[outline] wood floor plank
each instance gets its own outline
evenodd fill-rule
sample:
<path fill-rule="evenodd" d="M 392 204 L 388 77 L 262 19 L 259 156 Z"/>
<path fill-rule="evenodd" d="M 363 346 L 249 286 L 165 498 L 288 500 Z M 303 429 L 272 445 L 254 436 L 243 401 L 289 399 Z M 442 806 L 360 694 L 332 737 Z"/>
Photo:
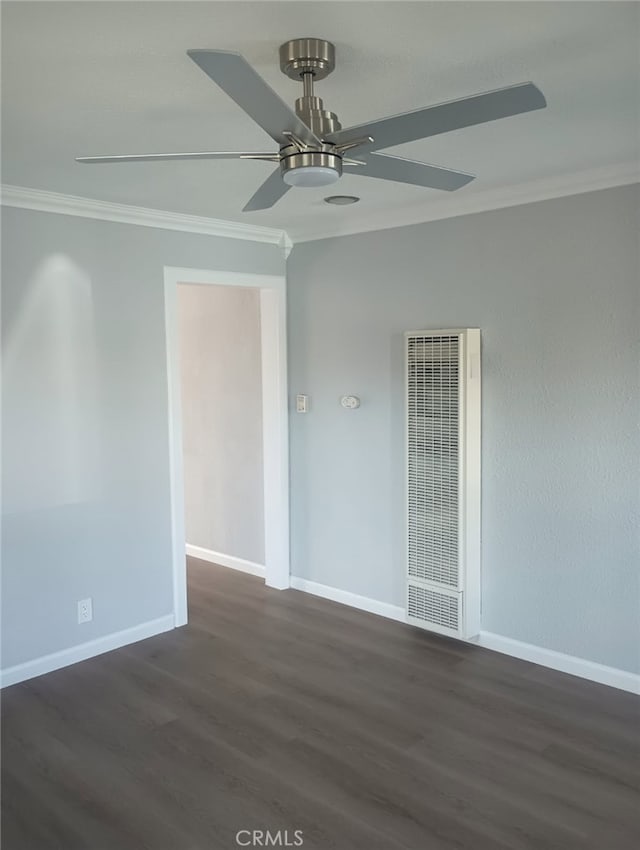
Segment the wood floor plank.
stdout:
<path fill-rule="evenodd" d="M 280 592 L 265 587 L 261 579 L 189 558 L 190 625 L 4 690 L 2 697 L 2 848 L 13 850 L 234 850 L 239 829 L 304 831 L 303 850 L 634 850 L 640 845 L 640 698 L 292 590 Z"/>

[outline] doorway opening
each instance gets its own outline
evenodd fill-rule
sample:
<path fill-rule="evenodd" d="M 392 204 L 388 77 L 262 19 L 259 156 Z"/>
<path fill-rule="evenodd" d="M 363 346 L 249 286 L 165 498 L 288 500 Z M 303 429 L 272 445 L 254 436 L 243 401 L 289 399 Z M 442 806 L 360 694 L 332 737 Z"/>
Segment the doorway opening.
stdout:
<path fill-rule="evenodd" d="M 186 553 L 201 557 L 208 555 L 210 560 L 264 576 L 266 585 L 280 589 L 289 587 L 288 423 L 288 408 L 286 362 L 286 286 L 284 277 L 171 267 L 164 267 L 169 417 L 169 446 L 170 454 L 174 616 L 176 627 L 187 623 Z M 183 416 L 181 385 L 180 306 L 179 285 L 193 288 L 207 286 L 231 293 L 231 288 L 243 288 L 246 298 L 228 300 L 234 303 L 237 316 L 240 303 L 247 308 L 249 316 L 259 310 L 261 377 L 261 419 L 262 495 L 253 494 L 253 514 L 257 517 L 257 506 L 263 507 L 264 541 L 245 539 L 240 550 L 245 556 L 223 551 L 225 539 L 231 546 L 235 534 L 238 542 L 239 529 L 222 532 L 220 524 L 214 529 L 207 519 L 207 512 L 215 511 L 215 504 L 197 505 L 197 515 L 190 520 L 190 530 L 199 529 L 196 533 L 214 535 L 201 538 L 202 543 L 187 539 L 185 520 L 185 470 L 189 488 L 207 488 L 197 473 L 198 458 L 184 465 Z M 226 398 L 218 398 L 218 404 L 231 404 L 238 409 L 245 404 L 248 417 L 255 402 L 247 385 L 234 387 L 244 398 L 230 398 L 234 388 L 232 367 L 227 375 L 218 373 L 222 382 L 226 381 Z M 228 476 L 227 486 L 233 486 L 234 461 L 220 454 L 220 446 L 211 445 Z M 250 328 L 239 327 L 235 344 L 242 345 Z M 248 556 L 251 552 L 264 554 L 263 564 Z M 189 492 L 190 509 L 197 504 L 198 496 Z M 255 442 L 256 435 L 247 422 L 247 437 Z M 233 417 L 222 417 L 222 424 L 231 428 Z M 248 480 L 244 483 L 245 493 L 250 492 L 255 483 Z M 209 427 L 206 421 L 196 423 L 195 430 Z M 224 543 L 201 544 L 218 539 Z M 242 417 L 241 408 L 233 415 Z"/>

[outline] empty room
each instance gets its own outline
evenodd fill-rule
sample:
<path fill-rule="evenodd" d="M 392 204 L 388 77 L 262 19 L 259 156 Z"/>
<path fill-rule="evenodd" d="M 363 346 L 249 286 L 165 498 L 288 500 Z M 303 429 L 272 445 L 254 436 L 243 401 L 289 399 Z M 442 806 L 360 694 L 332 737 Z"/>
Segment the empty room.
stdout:
<path fill-rule="evenodd" d="M 1 319 L 2 323 L 1 840 L 3 850 L 231 850 L 260 847 L 347 850 L 637 850 L 640 829 L 640 2 L 241 0 L 2 0 L 1 15 Z"/>

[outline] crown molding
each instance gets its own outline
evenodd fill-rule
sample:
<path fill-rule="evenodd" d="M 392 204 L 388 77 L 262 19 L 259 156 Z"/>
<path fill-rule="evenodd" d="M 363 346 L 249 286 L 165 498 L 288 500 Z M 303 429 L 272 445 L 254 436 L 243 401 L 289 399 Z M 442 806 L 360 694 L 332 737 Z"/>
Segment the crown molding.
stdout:
<path fill-rule="evenodd" d="M 291 242 L 284 230 L 235 222 L 85 198 L 36 189 L 10 185 L 1 185 L 0 203 L 5 206 L 109 221 L 235 239 L 279 245 L 286 257 L 291 249 Z"/>
<path fill-rule="evenodd" d="M 311 241 L 408 226 L 606 189 L 640 182 L 640 166 L 636 163 L 625 163 L 552 178 L 545 178 L 501 188 L 464 195 L 452 195 L 424 205 L 392 211 L 378 210 L 350 221 L 325 223 L 321 226 L 301 227 L 287 230 L 109 202 L 18 186 L 1 185 L 0 203 L 5 206 L 55 213 L 227 238 L 232 238 L 278 245 L 287 259 L 295 244 Z"/>
<path fill-rule="evenodd" d="M 285 259 L 287 259 L 293 248 L 294 244 L 287 232 L 283 230 L 282 233 L 281 245 L 284 255 Z"/>
<path fill-rule="evenodd" d="M 289 229 L 288 234 L 293 244 L 407 226 L 505 208 L 631 184 L 640 182 L 640 165 L 636 163 L 625 163 L 621 165 L 604 167 L 557 177 L 540 179 L 497 189 L 481 191 L 474 194 L 451 194 L 435 202 L 419 206 L 391 211 L 376 211 L 349 221 L 330 223 L 317 227 Z"/>

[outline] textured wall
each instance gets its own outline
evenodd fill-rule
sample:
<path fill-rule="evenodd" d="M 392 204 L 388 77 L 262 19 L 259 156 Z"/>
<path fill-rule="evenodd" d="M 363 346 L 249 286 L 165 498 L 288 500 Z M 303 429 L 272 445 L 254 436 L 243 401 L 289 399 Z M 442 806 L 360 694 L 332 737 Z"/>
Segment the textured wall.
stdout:
<path fill-rule="evenodd" d="M 184 284 L 178 287 L 178 301 L 184 458 L 186 538 L 188 543 L 264 565 L 264 501 L 263 497 L 260 291 L 250 288 Z"/>
<path fill-rule="evenodd" d="M 2 667 L 6 667 L 166 615 L 172 611 L 167 389 L 163 265 L 282 274 L 285 264 L 280 250 L 274 246 L 6 208 L 2 209 L 2 467 Z M 94 622 L 77 626 L 76 600 L 93 597 Z"/>
<path fill-rule="evenodd" d="M 288 261 L 290 390 L 311 394 L 311 413 L 291 417 L 292 521 L 292 573 L 390 603 L 403 604 L 404 548 L 404 446 L 403 331 L 422 328 L 481 327 L 483 351 L 483 629 L 627 670 L 640 670 L 639 399 L 639 336 L 638 186 L 632 186 L 399 229 L 296 245 Z M 360 394 L 363 406 L 357 411 L 342 411 L 337 400 L 342 393 Z"/>

